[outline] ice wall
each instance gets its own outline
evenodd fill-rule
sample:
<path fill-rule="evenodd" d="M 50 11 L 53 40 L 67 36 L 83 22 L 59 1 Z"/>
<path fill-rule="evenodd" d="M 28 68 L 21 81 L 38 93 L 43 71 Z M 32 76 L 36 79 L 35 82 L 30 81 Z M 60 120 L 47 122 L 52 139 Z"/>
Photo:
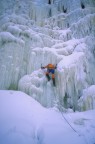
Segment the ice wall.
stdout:
<path fill-rule="evenodd" d="M 91 85 L 93 86 L 88 87 L 90 88 L 84 89 L 82 97 L 80 98 L 78 102 L 78 106 L 80 111 L 83 111 L 91 109 L 95 109 L 95 85 Z"/>
<path fill-rule="evenodd" d="M 79 109 L 83 110 L 82 104 L 78 105 L 79 100 L 83 94 L 83 90 L 90 86 L 95 84 L 95 41 L 95 0 L 32 0 L 20 0 L 22 1 L 14 0 L 4 0 L 0 2 L 0 89 L 18 89 L 28 94 L 33 97 L 43 105 L 47 107 L 51 107 L 55 105 L 67 108 L 73 108 L 73 110 Z M 56 88 L 53 87 L 52 82 L 48 83 L 45 77 L 45 73 L 40 69 L 41 65 L 47 65 L 48 63 L 59 64 L 55 74 L 56 76 Z M 91 108 L 88 104 L 84 110 Z"/>
<path fill-rule="evenodd" d="M 54 107 L 56 104 L 58 100 L 56 96 L 56 90 L 57 89 L 53 88 L 53 86 L 52 82 L 48 82 L 45 76 L 44 75 L 44 70 L 43 72 L 40 68 L 39 70 L 35 71 L 31 74 L 30 75 L 26 75 L 22 78 L 20 79 L 19 84 L 19 90 L 21 90 L 26 93 L 28 94 L 41 103 L 43 106 L 48 107 Z"/>

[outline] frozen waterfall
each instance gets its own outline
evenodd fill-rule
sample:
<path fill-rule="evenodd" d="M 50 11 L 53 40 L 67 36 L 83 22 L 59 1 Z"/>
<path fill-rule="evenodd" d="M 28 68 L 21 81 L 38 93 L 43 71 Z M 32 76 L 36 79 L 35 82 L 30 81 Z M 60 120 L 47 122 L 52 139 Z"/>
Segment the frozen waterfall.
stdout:
<path fill-rule="evenodd" d="M 95 46 L 95 0 L 31 0 L 20 0 L 4 0 L 0 2 L 0 89 L 10 89 L 19 90 L 24 92 L 31 96 L 38 101 L 45 107 L 51 107 L 55 106 L 59 108 L 67 109 L 71 108 L 75 111 L 76 109 L 81 111 L 95 108 L 95 97 L 92 95 L 95 95 Z M 40 69 L 42 64 L 43 66 L 49 63 L 53 63 L 58 65 L 57 69 L 55 73 L 56 79 L 56 87 L 53 88 L 52 81 L 48 82 L 45 76 L 45 72 Z"/>

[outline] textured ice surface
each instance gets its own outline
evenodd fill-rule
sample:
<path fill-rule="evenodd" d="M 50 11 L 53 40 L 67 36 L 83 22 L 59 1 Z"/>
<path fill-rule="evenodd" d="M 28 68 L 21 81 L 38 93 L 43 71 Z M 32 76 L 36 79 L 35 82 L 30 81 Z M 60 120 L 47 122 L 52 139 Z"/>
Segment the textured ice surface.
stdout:
<path fill-rule="evenodd" d="M 11 1 L 13 0 L 4 0 L 0 2 L 0 89 L 18 89 L 30 95 L 40 102 L 43 106 L 52 107 L 57 99 L 59 105 L 66 108 L 81 109 L 83 110 L 82 105 L 78 106 L 78 102 L 80 98 L 83 94 L 83 90 L 95 84 L 95 0 L 67 0 L 51 0 L 50 2 L 45 0 L 27 0 L 27 4 L 25 0 L 18 1 L 18 0 Z M 40 70 L 41 65 L 47 65 L 48 63 L 59 64 L 55 74 L 56 78 L 56 95 L 52 85 L 52 80 L 48 86 L 47 80 L 44 73 Z M 85 109 L 94 108 L 93 106 L 86 105 Z"/>

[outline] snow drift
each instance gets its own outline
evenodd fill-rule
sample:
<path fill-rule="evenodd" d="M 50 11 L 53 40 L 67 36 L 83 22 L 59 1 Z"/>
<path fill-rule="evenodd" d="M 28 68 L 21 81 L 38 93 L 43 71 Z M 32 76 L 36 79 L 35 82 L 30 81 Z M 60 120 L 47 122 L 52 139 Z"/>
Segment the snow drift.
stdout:
<path fill-rule="evenodd" d="M 65 120 L 60 112 L 56 109 L 47 109 L 43 107 L 36 101 L 33 98 L 22 92 L 12 91 L 7 90 L 9 91 L 0 91 L 0 144 L 27 144 L 25 143 L 32 144 L 60 144 L 58 143 L 63 144 L 63 143 L 68 144 L 72 141 L 73 144 L 87 144 L 85 143 L 93 144 L 95 141 L 95 110 L 81 113 L 78 112 L 74 113 L 65 113 L 64 115 L 65 117 L 77 132 L 77 133 L 69 126 Z"/>

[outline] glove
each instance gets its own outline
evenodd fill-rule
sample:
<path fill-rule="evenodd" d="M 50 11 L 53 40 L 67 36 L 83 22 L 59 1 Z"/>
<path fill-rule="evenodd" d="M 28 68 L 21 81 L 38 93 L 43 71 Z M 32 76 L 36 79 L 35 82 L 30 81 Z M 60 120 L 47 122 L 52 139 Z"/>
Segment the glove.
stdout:
<path fill-rule="evenodd" d="M 44 67 L 41 67 L 41 69 L 44 69 Z"/>

